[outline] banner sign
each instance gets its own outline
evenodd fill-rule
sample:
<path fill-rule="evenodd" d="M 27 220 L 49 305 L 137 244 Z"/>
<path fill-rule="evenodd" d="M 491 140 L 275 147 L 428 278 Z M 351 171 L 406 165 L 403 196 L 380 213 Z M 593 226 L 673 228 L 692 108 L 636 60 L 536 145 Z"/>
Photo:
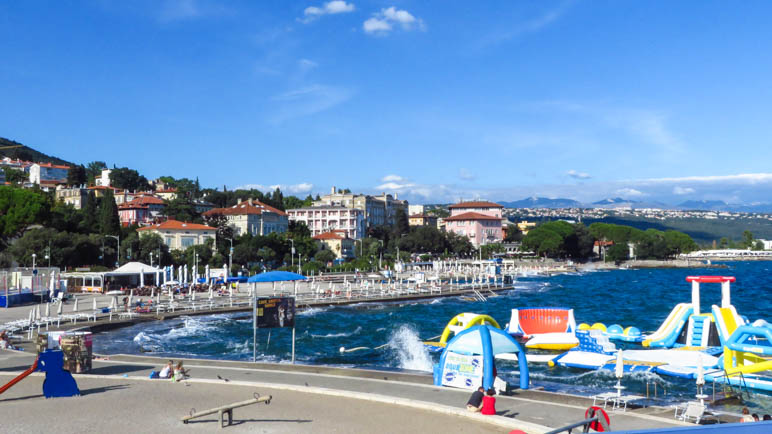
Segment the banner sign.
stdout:
<path fill-rule="evenodd" d="M 482 385 L 483 367 L 483 355 L 464 355 L 455 353 L 448 351 L 445 357 L 445 362 L 442 374 L 442 385 L 447 386 L 468 389 L 475 389 Z"/>
<path fill-rule="evenodd" d="M 295 299 L 292 297 L 275 297 L 271 298 L 257 298 L 257 328 L 273 328 L 286 327 L 293 328 L 295 325 Z"/>

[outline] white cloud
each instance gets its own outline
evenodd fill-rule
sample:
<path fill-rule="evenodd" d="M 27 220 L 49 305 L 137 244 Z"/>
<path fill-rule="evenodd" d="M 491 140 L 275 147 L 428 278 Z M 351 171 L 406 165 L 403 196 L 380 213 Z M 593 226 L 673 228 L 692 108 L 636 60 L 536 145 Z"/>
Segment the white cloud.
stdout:
<path fill-rule="evenodd" d="M 695 189 L 690 187 L 686 187 L 676 186 L 673 189 L 673 194 L 678 195 L 683 195 L 695 193 Z"/>
<path fill-rule="evenodd" d="M 271 99 L 279 104 L 278 111 L 270 119 L 272 122 L 279 123 L 289 119 L 306 116 L 327 110 L 340 104 L 350 99 L 353 93 L 350 89 L 332 86 L 315 84 L 283 93 L 274 97 Z"/>
<path fill-rule="evenodd" d="M 470 181 L 476 179 L 476 176 L 468 169 L 464 168 L 460 168 L 459 171 L 459 178 L 465 181 Z"/>
<path fill-rule="evenodd" d="M 635 189 L 631 188 L 622 188 L 617 190 L 616 189 L 616 194 L 624 198 L 629 198 L 646 196 L 647 194 Z"/>
<path fill-rule="evenodd" d="M 711 183 L 716 182 L 720 182 L 742 184 L 751 184 L 768 183 L 772 182 L 772 173 L 750 173 L 748 174 L 722 175 L 708 176 L 695 176 L 668 178 L 654 178 L 645 180 L 643 181 L 656 183 L 687 182 L 698 182 L 700 183 L 707 182 Z"/>
<path fill-rule="evenodd" d="M 381 178 L 381 182 L 402 182 L 406 179 L 398 175 L 393 174 L 389 174 Z"/>
<path fill-rule="evenodd" d="M 483 47 L 507 41 L 525 34 L 537 32 L 549 26 L 563 16 L 570 8 L 574 2 L 573 0 L 565 0 L 557 6 L 544 12 L 544 13 L 531 19 L 516 23 L 509 23 L 505 31 L 501 31 L 491 34 L 480 41 L 478 45 Z"/>
<path fill-rule="evenodd" d="M 376 190 L 401 190 L 413 187 L 415 186 L 415 184 L 406 182 L 402 183 L 394 182 L 386 182 L 375 187 Z"/>
<path fill-rule="evenodd" d="M 393 6 L 381 10 L 363 23 L 363 29 L 366 33 L 376 35 L 383 35 L 387 34 L 396 26 L 400 26 L 403 30 L 408 31 L 416 29 L 425 30 L 425 26 L 422 20 L 414 16 L 405 10 L 399 10 Z"/>
<path fill-rule="evenodd" d="M 566 172 L 567 175 L 575 179 L 590 179 L 591 177 L 589 174 L 577 171 L 572 169 Z"/>
<path fill-rule="evenodd" d="M 304 17 L 297 20 L 303 23 L 309 23 L 324 15 L 329 15 L 353 12 L 355 8 L 354 4 L 339 0 L 335 0 L 324 3 L 321 7 L 313 6 L 307 7 L 304 11 Z"/>

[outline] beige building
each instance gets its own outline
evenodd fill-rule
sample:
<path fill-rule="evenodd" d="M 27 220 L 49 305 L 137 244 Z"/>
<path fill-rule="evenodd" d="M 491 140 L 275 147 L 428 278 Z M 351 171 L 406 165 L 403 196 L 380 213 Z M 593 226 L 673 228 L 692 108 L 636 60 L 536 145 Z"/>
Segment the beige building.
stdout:
<path fill-rule="evenodd" d="M 62 185 L 56 187 L 55 196 L 57 200 L 70 205 L 77 209 L 82 209 L 86 202 L 89 192 L 88 188 L 82 187 L 78 187 L 68 188 Z"/>
<path fill-rule="evenodd" d="M 408 220 L 410 226 L 429 226 L 438 227 L 438 219 L 436 216 L 425 214 L 415 214 L 409 216 Z"/>
<path fill-rule="evenodd" d="M 316 236 L 331 231 L 341 231 L 346 237 L 354 239 L 360 239 L 364 236 L 365 230 L 365 220 L 363 211 L 359 209 L 340 206 L 328 206 L 326 205 L 293 209 L 288 210 L 290 220 L 304 223 L 310 230 L 312 236 Z"/>
<path fill-rule="evenodd" d="M 204 217 L 209 219 L 221 216 L 225 217 L 228 225 L 233 229 L 234 235 L 239 236 L 247 233 L 251 235 L 259 235 L 264 236 L 274 232 L 283 233 L 288 230 L 288 226 L 289 218 L 287 213 L 256 200 L 250 199 L 249 200 L 240 202 L 232 207 L 226 208 L 215 208 L 203 213 Z"/>
<path fill-rule="evenodd" d="M 374 196 L 361 194 L 345 193 L 333 187 L 330 194 L 321 197 L 319 201 L 314 201 L 313 206 L 338 206 L 363 210 L 366 226 L 370 227 L 388 224 L 393 226 L 398 209 L 403 209 L 407 214 L 408 202 L 404 200 L 398 200 L 397 195 L 393 196 L 389 194 L 383 193 L 379 196 Z"/>
<path fill-rule="evenodd" d="M 336 256 L 336 258 L 343 259 L 349 258 L 354 256 L 354 240 L 346 236 L 344 231 L 330 231 L 314 236 L 313 238 L 318 244 L 321 250 L 331 250 Z"/>
<path fill-rule="evenodd" d="M 216 228 L 204 225 L 173 220 L 168 220 L 158 224 L 138 228 L 137 231 L 141 237 L 144 234 L 153 233 L 158 234 L 163 240 L 170 250 L 184 250 L 191 246 L 205 244 L 208 239 L 216 240 Z"/>

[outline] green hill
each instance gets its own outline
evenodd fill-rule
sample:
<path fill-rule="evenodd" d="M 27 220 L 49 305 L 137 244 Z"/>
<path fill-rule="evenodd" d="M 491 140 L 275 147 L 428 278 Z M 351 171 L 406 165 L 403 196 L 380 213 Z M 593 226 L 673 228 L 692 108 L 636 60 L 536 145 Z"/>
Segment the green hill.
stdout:
<path fill-rule="evenodd" d="M 7 157 L 14 159 L 18 159 L 35 162 L 51 163 L 56 164 L 74 166 L 75 164 L 62 159 L 45 154 L 20 143 L 1 137 L 0 138 L 0 158 Z M 19 146 L 21 147 L 5 148 L 10 146 Z"/>

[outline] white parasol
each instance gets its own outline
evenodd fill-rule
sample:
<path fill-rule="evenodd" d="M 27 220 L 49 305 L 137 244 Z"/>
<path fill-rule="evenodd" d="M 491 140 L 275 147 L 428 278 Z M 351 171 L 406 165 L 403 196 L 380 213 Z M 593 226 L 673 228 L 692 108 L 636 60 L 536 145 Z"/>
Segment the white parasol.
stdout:
<path fill-rule="evenodd" d="M 617 358 L 615 368 L 615 375 L 618 380 L 617 384 L 615 387 L 617 390 L 617 397 L 621 396 L 621 390 L 625 388 L 621 384 L 621 380 L 624 374 L 624 366 L 622 350 L 618 350 L 617 354 Z"/>
<path fill-rule="evenodd" d="M 78 307 L 79 300 L 80 299 L 76 298 L 75 301 L 73 308 L 73 312 L 77 312 L 79 310 Z"/>
<path fill-rule="evenodd" d="M 95 296 L 92 300 L 92 310 L 96 311 L 97 309 L 97 301 Z"/>

